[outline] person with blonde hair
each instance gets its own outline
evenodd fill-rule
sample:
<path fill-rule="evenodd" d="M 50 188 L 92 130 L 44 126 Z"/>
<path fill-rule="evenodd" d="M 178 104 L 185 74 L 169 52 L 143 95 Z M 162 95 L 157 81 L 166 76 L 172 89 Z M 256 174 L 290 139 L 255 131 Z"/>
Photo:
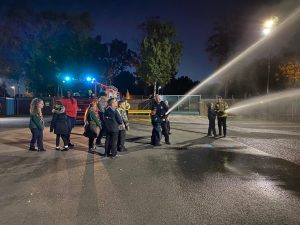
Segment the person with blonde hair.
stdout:
<path fill-rule="evenodd" d="M 32 135 L 32 140 L 31 138 L 29 150 L 32 151 L 47 151 L 44 149 L 43 142 L 43 138 L 44 122 L 42 113 L 42 109 L 44 105 L 43 100 L 39 98 L 35 98 L 31 101 L 30 108 L 30 120 L 29 127 L 31 131 Z M 37 143 L 37 148 L 35 148 L 35 143 Z"/>
<path fill-rule="evenodd" d="M 94 141 L 97 136 L 98 132 L 97 133 L 97 128 L 98 126 L 101 130 L 101 123 L 98 118 L 96 114 L 97 110 L 97 103 L 95 102 L 92 103 L 91 102 L 85 113 L 84 120 L 85 124 L 85 128 L 84 135 L 85 136 L 89 138 L 89 152 L 93 152 L 94 150 Z"/>

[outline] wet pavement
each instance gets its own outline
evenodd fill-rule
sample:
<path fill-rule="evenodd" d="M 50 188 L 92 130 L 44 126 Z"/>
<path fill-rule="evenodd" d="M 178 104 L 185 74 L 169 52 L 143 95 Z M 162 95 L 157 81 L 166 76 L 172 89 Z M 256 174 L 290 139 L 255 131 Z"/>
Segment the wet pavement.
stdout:
<path fill-rule="evenodd" d="M 126 145 L 129 151 L 122 153 L 121 157 L 113 160 L 101 157 L 104 147 L 98 147 L 94 154 L 87 153 L 87 139 L 81 136 L 82 128 L 78 127 L 74 130 L 73 141 L 76 145 L 75 149 L 67 152 L 54 151 L 55 136 L 45 129 L 45 144 L 47 151 L 43 153 L 26 151 L 30 134 L 27 129 L 19 128 L 8 129 L 0 127 L 0 193 L 0 224 L 139 224 L 300 224 L 300 124 L 237 120 L 228 119 L 228 137 L 219 139 L 205 137 L 207 130 L 207 119 L 190 116 L 172 116 L 172 126 L 171 145 L 163 145 L 159 147 L 153 147 L 149 144 L 151 128 L 150 123 L 140 122 L 131 122 L 131 129 L 127 137 Z M 19 120 L 17 127 L 22 125 Z"/>

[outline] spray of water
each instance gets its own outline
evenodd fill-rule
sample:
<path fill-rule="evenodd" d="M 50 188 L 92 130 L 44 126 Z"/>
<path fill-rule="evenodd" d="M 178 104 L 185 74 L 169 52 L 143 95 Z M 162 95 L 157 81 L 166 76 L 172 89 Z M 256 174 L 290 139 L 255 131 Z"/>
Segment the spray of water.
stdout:
<path fill-rule="evenodd" d="M 267 103 L 272 103 L 270 102 L 278 101 L 283 99 L 287 100 L 290 98 L 297 97 L 295 96 L 300 96 L 300 89 L 293 89 L 291 90 L 278 92 L 278 93 L 271 94 L 253 98 L 240 102 L 234 105 L 227 110 L 225 111 L 228 113 L 236 113 L 245 109 L 251 108 L 258 107 Z"/>
<path fill-rule="evenodd" d="M 300 14 L 300 7 L 299 7 L 289 16 L 280 24 L 278 26 L 275 32 L 259 40 L 255 43 L 249 47 L 232 60 L 223 66 L 218 70 L 212 74 L 206 79 L 187 93 L 187 94 L 178 101 L 170 108 L 166 114 L 168 114 L 172 111 L 179 105 L 183 102 L 191 95 L 198 91 L 206 85 L 217 77 L 221 76 L 222 75 L 234 66 L 236 65 L 256 50 L 263 46 L 267 41 L 269 41 L 270 37 L 275 35 L 279 33 L 284 29 L 286 25 L 289 25 L 293 23 L 299 18 Z"/>

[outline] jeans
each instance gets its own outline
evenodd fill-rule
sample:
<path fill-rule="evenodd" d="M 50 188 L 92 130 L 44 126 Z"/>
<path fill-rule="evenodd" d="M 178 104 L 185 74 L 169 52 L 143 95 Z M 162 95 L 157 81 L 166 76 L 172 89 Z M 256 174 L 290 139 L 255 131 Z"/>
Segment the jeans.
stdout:
<path fill-rule="evenodd" d="M 76 119 L 75 117 L 71 117 L 67 116 L 68 120 L 69 135 L 68 133 L 67 138 L 67 140 L 68 144 L 72 142 L 70 142 L 70 137 L 72 129 L 75 127 Z"/>
<path fill-rule="evenodd" d="M 212 132 L 215 137 L 216 135 L 215 120 L 214 118 L 214 120 L 210 119 L 209 121 L 208 136 L 211 136 Z"/>
<path fill-rule="evenodd" d="M 33 148 L 35 147 L 35 143 L 37 142 L 37 145 L 39 150 L 43 150 L 44 149 L 43 142 L 43 131 L 37 128 L 33 128 L 31 129 L 32 137 L 32 138 L 30 142 L 30 147 Z"/>

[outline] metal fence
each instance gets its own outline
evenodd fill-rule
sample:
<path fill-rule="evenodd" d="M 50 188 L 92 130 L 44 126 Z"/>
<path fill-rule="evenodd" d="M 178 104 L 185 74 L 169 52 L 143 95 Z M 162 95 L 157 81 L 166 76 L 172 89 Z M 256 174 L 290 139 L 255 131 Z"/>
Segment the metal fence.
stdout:
<path fill-rule="evenodd" d="M 178 105 L 172 112 L 174 114 L 194 114 L 199 115 L 200 109 L 201 100 L 201 96 L 199 95 L 190 95 L 183 103 Z M 129 99 L 128 101 L 131 105 L 131 109 L 137 110 L 141 110 L 150 109 L 154 100 L 152 99 L 146 99 L 140 98 L 142 99 Z M 169 106 L 171 107 L 175 104 L 182 98 L 185 96 L 183 95 L 162 95 L 161 97 L 163 101 L 168 101 Z"/>
<path fill-rule="evenodd" d="M 261 104 L 257 107 L 247 109 L 234 115 L 244 118 L 283 121 L 295 121 L 300 122 L 300 96 L 288 100 L 276 101 L 275 103 L 265 104 Z M 206 116 L 207 114 L 207 103 L 216 102 L 216 99 L 202 99 L 200 95 L 190 95 L 183 103 L 178 105 L 172 112 L 174 114 L 188 114 Z M 0 116 L 16 116 L 29 115 L 30 101 L 31 103 L 32 98 L 0 98 Z M 131 104 L 131 109 L 150 109 L 153 99 L 131 99 L 127 101 Z M 51 115 L 54 99 L 47 97 L 43 99 L 45 105 L 43 111 L 44 115 Z M 161 100 L 167 100 L 170 107 L 171 107 L 183 97 L 183 95 L 163 95 Z M 229 106 L 230 106 L 245 99 L 225 99 Z"/>
<path fill-rule="evenodd" d="M 187 99 L 180 104 L 174 109 L 172 113 L 174 114 L 178 113 L 179 114 L 198 114 L 198 116 L 200 112 L 201 96 L 202 95 L 189 95 Z M 186 97 L 183 95 L 163 95 L 161 100 L 168 101 L 169 106 L 171 107 L 179 101 L 184 97 Z"/>

